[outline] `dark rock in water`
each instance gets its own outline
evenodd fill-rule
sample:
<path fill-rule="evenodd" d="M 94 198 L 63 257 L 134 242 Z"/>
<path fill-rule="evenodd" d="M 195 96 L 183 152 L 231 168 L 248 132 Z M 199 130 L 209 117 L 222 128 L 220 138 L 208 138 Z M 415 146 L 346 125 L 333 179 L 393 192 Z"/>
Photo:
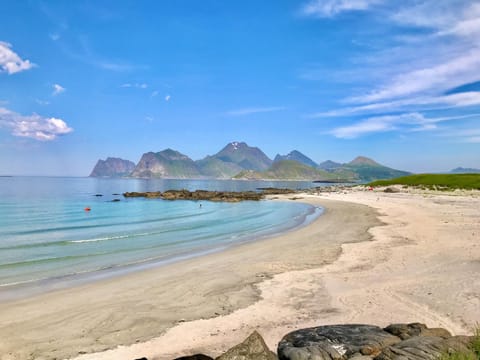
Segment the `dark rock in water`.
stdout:
<path fill-rule="evenodd" d="M 195 354 L 193 355 L 185 356 L 173 359 L 176 360 L 214 360 L 213 358 L 207 355 L 201 354 Z"/>
<path fill-rule="evenodd" d="M 432 336 L 444 338 L 448 338 L 452 336 L 447 330 L 440 328 L 433 328 L 429 329 L 425 324 L 417 323 L 411 323 L 409 324 L 392 324 L 386 327 L 384 330 L 404 340 L 408 339 L 415 336 Z"/>
<path fill-rule="evenodd" d="M 276 360 L 277 358 L 273 352 L 269 350 L 260 334 L 258 332 L 254 331 L 245 341 L 238 345 L 232 348 L 222 355 L 215 360 Z"/>
<path fill-rule="evenodd" d="M 158 191 L 159 192 L 129 192 L 123 193 L 123 196 L 126 197 L 137 197 L 156 198 L 161 198 L 162 194 L 162 193 Z"/>
<path fill-rule="evenodd" d="M 372 357 L 381 353 L 382 349 L 402 341 L 399 337 L 393 335 L 376 326 L 368 325 L 330 325 L 298 330 L 290 333 L 283 337 L 278 346 L 278 354 L 280 360 L 287 359 L 295 360 L 312 359 L 324 360 L 348 359 L 354 356 L 367 355 Z"/>
<path fill-rule="evenodd" d="M 263 194 L 268 195 L 290 194 L 298 192 L 296 190 L 285 188 L 279 188 L 268 187 L 264 188 L 257 188 L 257 190 L 260 190 Z"/>
<path fill-rule="evenodd" d="M 122 200 L 118 199 L 115 199 L 111 200 L 111 202 L 119 202 Z"/>
<path fill-rule="evenodd" d="M 111 195 L 115 196 L 119 196 L 121 194 L 117 193 L 114 193 Z"/>
<path fill-rule="evenodd" d="M 193 192 L 186 190 L 169 190 L 162 193 L 160 192 L 129 192 L 123 193 L 124 197 L 135 197 L 158 198 L 166 200 L 203 200 L 223 202 L 237 202 L 247 200 L 257 201 L 263 199 L 265 195 L 253 191 L 233 192 L 229 192 L 198 190 Z"/>
<path fill-rule="evenodd" d="M 98 197 L 102 197 L 104 195 L 102 194 L 97 194 L 94 196 Z"/>

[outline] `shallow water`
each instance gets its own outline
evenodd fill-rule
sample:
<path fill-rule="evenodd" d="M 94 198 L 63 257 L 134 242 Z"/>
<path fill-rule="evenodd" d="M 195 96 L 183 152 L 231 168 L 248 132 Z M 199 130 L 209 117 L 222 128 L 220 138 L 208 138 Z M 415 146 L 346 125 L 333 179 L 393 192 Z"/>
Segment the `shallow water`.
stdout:
<path fill-rule="evenodd" d="M 304 188 L 314 185 L 308 182 L 288 182 L 156 180 L 69 178 L 23 177 L 0 178 L 0 294 L 16 287 L 35 287 L 46 290 L 56 282 L 65 284 L 79 278 L 90 279 L 122 273 L 220 250 L 237 243 L 251 241 L 300 226 L 318 216 L 322 210 L 305 204 L 269 201 L 230 203 L 200 202 L 188 201 L 166 201 L 158 199 L 124 198 L 120 194 L 127 191 L 164 191 L 168 189 L 197 189 L 243 191 L 254 190 L 258 187 L 287 187 Z M 84 211 L 87 206 L 92 211 Z"/>

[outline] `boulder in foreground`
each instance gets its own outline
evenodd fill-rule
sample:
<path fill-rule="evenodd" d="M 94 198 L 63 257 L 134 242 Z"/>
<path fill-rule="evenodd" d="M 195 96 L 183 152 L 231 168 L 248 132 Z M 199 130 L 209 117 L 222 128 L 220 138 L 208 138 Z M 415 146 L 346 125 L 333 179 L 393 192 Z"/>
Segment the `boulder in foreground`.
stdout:
<path fill-rule="evenodd" d="M 429 329 L 423 324 L 413 323 L 411 324 L 394 324 L 383 329 L 377 326 L 367 325 L 339 325 L 323 326 L 298 330 L 290 333 L 283 337 L 278 346 L 278 355 L 280 360 L 346 360 L 350 359 L 399 360 L 430 360 L 439 358 L 442 354 L 457 351 L 469 353 L 468 344 L 472 342 L 472 337 L 462 336 L 452 336 L 444 329 Z"/>
<path fill-rule="evenodd" d="M 238 345 L 232 348 L 222 355 L 215 360 L 276 360 L 277 358 L 275 354 L 271 351 L 268 348 L 260 334 L 255 330 L 245 341 Z"/>

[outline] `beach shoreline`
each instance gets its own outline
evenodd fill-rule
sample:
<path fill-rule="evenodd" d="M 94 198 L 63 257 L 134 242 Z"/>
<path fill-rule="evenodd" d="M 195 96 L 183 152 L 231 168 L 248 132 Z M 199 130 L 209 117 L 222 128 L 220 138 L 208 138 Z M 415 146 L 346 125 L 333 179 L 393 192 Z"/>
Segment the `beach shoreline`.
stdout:
<path fill-rule="evenodd" d="M 130 359 L 146 356 L 150 359 L 165 359 L 200 352 L 215 356 L 241 341 L 254 330 L 259 330 L 272 350 L 284 334 L 298 328 L 336 323 L 361 322 L 383 326 L 393 322 L 421 321 L 430 326 L 442 326 L 456 334 L 468 333 L 479 319 L 479 294 L 474 293 L 480 286 L 477 274 L 480 269 L 480 249 L 478 245 L 480 197 L 467 195 L 453 196 L 442 194 L 427 195 L 346 190 L 336 193 L 306 194 L 296 195 L 297 200 L 326 208 L 325 213 L 312 224 L 292 232 L 164 268 L 150 270 L 116 279 L 7 304 L 0 311 L 0 330 L 4 336 L 0 341 L 2 359 L 28 359 L 73 358 L 78 355 L 77 359 Z M 459 240 L 455 243 L 448 240 L 453 236 Z"/>

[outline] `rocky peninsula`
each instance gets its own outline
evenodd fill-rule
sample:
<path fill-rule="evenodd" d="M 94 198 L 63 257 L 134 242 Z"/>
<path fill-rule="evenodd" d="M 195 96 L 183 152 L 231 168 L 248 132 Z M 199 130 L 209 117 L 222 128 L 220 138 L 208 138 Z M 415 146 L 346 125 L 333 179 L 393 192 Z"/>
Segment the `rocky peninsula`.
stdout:
<path fill-rule="evenodd" d="M 122 195 L 126 198 L 142 197 L 152 199 L 177 200 L 192 200 L 197 201 L 201 200 L 219 202 L 236 202 L 249 200 L 250 201 L 258 201 L 264 199 L 266 195 L 273 195 L 294 193 L 296 190 L 285 189 L 265 188 L 258 192 L 254 191 L 242 191 L 238 192 L 222 191 L 213 191 L 201 190 L 191 191 L 183 189 L 184 190 L 170 190 L 163 192 L 158 191 L 154 192 L 127 192 Z"/>

